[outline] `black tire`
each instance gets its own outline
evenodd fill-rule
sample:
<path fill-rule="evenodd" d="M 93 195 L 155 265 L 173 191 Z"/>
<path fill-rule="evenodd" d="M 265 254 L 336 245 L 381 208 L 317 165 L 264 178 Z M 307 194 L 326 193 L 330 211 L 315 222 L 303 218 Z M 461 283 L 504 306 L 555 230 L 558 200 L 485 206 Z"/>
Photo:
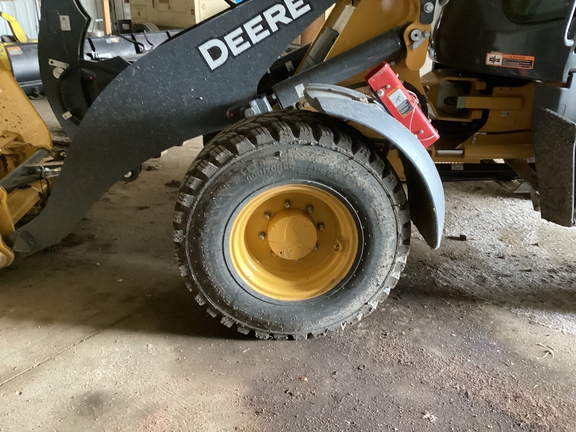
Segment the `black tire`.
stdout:
<path fill-rule="evenodd" d="M 329 116 L 303 111 L 280 111 L 246 119 L 227 129 L 202 150 L 191 166 L 184 180 L 175 209 L 173 237 L 181 273 L 189 290 L 195 294 L 196 301 L 213 317 L 221 316 L 221 323 L 228 327 L 236 324 L 240 333 L 247 334 L 252 330 L 258 338 L 299 339 L 341 329 L 371 313 L 397 283 L 405 264 L 409 249 L 411 223 L 405 194 L 397 176 L 369 140 L 353 128 Z M 274 186 L 293 183 L 312 184 L 324 188 L 346 205 L 355 219 L 360 241 L 354 264 L 344 279 L 330 290 L 316 297 L 297 301 L 283 301 L 264 296 L 247 285 L 239 275 L 231 261 L 228 246 L 230 227 L 238 213 L 250 198 Z"/>
<path fill-rule="evenodd" d="M 153 23 L 147 22 L 143 23 L 134 25 L 134 31 L 137 32 L 145 32 L 143 31 L 150 32 L 158 32 L 159 28 Z"/>
<path fill-rule="evenodd" d="M 205 146 L 211 142 L 221 131 L 216 131 L 214 132 L 208 133 L 202 136 L 203 144 Z"/>

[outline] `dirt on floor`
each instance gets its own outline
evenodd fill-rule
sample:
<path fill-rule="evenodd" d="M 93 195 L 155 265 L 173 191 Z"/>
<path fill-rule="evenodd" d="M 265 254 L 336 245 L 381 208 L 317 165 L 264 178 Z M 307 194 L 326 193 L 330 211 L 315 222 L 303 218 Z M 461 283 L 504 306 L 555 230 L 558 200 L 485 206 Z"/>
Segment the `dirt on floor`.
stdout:
<path fill-rule="evenodd" d="M 54 430 L 215 431 L 420 431 L 425 430 L 450 431 L 576 431 L 576 230 L 558 227 L 541 220 L 527 197 L 514 195 L 495 182 L 447 184 L 447 224 L 442 249 L 432 252 L 416 232 L 410 258 L 400 283 L 385 303 L 360 324 L 324 338 L 301 341 L 259 341 L 222 326 L 196 305 L 178 274 L 171 243 L 171 219 L 179 183 L 200 145 L 197 140 L 148 162 L 136 183 L 119 183 L 92 208 L 72 235 L 60 244 L 0 272 L 0 431 Z"/>

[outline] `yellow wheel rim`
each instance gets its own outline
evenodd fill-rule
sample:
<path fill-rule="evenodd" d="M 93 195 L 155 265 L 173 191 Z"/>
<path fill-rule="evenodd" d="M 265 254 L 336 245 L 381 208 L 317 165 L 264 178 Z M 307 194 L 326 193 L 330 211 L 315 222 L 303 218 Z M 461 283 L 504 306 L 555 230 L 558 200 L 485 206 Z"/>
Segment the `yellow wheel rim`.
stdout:
<path fill-rule="evenodd" d="M 350 271 L 356 259 L 359 246 L 358 230 L 353 216 L 348 208 L 334 195 L 317 187 L 306 185 L 286 185 L 273 188 L 254 197 L 242 208 L 233 222 L 230 234 L 229 249 L 232 264 L 240 276 L 249 287 L 267 297 L 287 301 L 297 301 L 313 298 L 329 291 L 338 285 Z"/>

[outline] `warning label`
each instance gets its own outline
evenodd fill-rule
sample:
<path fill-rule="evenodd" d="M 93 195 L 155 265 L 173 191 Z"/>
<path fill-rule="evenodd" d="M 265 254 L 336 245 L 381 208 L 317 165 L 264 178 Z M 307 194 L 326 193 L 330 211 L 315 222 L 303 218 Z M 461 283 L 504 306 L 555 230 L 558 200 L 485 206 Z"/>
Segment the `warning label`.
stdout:
<path fill-rule="evenodd" d="M 403 117 L 407 116 L 413 109 L 413 108 L 408 99 L 400 88 L 395 89 L 395 90 L 388 94 L 388 97 L 392 103 L 397 109 L 401 115 Z"/>
<path fill-rule="evenodd" d="M 520 69 L 526 69 L 530 70 L 533 69 L 534 65 L 535 58 L 532 56 L 512 55 L 493 52 L 489 52 L 486 56 L 486 65 L 491 66 L 511 68 Z"/>
<path fill-rule="evenodd" d="M 22 50 L 21 48 L 16 46 L 11 46 L 13 47 L 6 47 L 6 49 L 12 56 L 16 55 L 20 55 L 22 54 Z"/>

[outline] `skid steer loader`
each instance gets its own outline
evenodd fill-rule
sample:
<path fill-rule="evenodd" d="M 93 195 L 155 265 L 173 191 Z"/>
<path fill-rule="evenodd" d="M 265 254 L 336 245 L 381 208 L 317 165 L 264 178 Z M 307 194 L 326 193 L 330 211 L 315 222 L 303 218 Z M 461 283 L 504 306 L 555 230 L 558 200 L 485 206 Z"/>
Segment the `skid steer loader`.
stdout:
<path fill-rule="evenodd" d="M 543 218 L 568 227 L 574 224 L 574 176 L 576 129 L 575 45 L 572 35 L 576 0 L 389 0 L 338 0 L 314 44 L 285 53 L 292 40 L 333 4 L 333 0 L 245 0 L 168 40 L 145 55 L 86 61 L 82 45 L 90 19 L 77 0 L 43 0 L 39 56 L 44 87 L 52 107 L 72 142 L 55 185 L 44 182 L 51 193 L 42 211 L 28 223 L 3 228 L 3 264 L 23 258 L 63 239 L 109 187 L 142 162 L 191 137 L 216 133 L 191 165 L 181 187 L 173 218 L 173 239 L 181 273 L 197 302 L 224 325 L 261 338 L 304 338 L 343 328 L 372 312 L 396 284 L 407 259 L 412 221 L 432 249 L 440 246 L 444 220 L 444 195 L 435 162 L 482 169 L 486 177 L 504 162 L 537 191 Z M 36 153 L 9 166 L 4 178 L 22 179 L 10 195 L 35 188 L 24 183 L 29 166 L 42 166 Z M 429 52 L 434 62 L 432 71 L 420 77 Z M 10 207 L 1 213 L 0 222 L 16 219 Z M 19 140 L 48 148 L 34 137 Z M 407 195 L 399 178 L 406 180 Z"/>

